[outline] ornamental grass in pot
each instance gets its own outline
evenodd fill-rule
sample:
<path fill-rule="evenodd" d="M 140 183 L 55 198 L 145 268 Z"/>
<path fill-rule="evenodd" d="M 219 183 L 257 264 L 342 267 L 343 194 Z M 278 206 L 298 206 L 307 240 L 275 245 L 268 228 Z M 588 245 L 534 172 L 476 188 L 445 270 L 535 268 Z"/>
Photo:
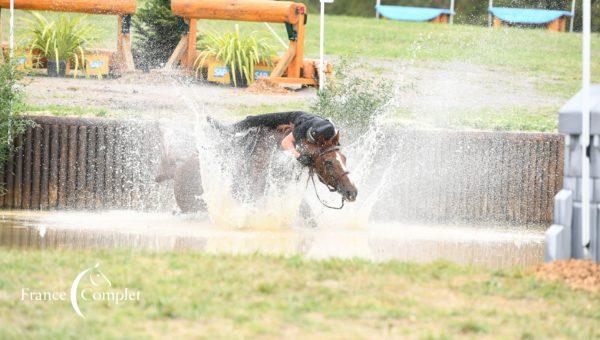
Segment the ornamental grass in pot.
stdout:
<path fill-rule="evenodd" d="M 261 64 L 272 66 L 272 57 L 276 55 L 275 50 L 267 37 L 260 36 L 256 31 L 245 33 L 240 32 L 239 26 L 235 25 L 235 31 L 221 34 L 213 33 L 207 33 L 203 35 L 199 43 L 200 51 L 195 61 L 196 75 L 200 74 L 206 66 L 205 65 L 206 61 L 213 59 L 222 62 L 228 67 L 230 73 L 232 86 L 247 86 L 254 81 L 254 73 L 256 65 Z"/>
<path fill-rule="evenodd" d="M 77 76 L 78 71 L 85 63 L 85 48 L 91 43 L 95 28 L 86 22 L 86 16 L 78 16 L 70 17 L 63 14 L 59 16 L 57 20 L 51 21 L 39 13 L 32 12 L 33 19 L 24 19 L 29 26 L 28 35 L 28 42 L 30 53 L 36 52 L 34 63 L 42 59 L 47 59 L 47 64 L 48 76 L 60 76 L 65 77 L 68 64 L 73 67 L 74 73 L 74 77 Z"/>

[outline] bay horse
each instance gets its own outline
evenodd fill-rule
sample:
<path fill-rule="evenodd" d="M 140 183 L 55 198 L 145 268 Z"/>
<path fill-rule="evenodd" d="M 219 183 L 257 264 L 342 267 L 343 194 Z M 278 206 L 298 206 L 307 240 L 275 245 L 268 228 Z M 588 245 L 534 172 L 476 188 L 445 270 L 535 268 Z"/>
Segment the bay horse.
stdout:
<path fill-rule="evenodd" d="M 234 184 L 238 191 L 244 191 L 246 199 L 251 200 L 259 198 L 265 194 L 265 189 L 267 185 L 266 176 L 271 156 L 275 153 L 282 152 L 281 145 L 283 138 L 293 131 L 294 125 L 281 125 L 274 129 L 262 127 L 249 129 L 246 133 L 239 136 L 226 136 L 229 142 L 223 153 L 223 157 L 231 157 L 238 159 L 234 175 Z M 320 202 L 327 207 L 337 209 L 343 207 L 344 201 L 353 202 L 357 196 L 357 188 L 349 177 L 349 172 L 346 167 L 346 157 L 341 151 L 339 140 L 339 132 L 329 141 L 320 146 L 303 141 L 299 148 L 303 153 L 310 156 L 311 161 L 308 167 L 309 177 L 316 189 L 314 176 L 332 192 L 336 192 L 342 196 L 342 202 L 340 207 L 332 207 L 325 203 L 317 196 Z M 161 134 L 161 163 L 159 167 L 159 173 L 155 180 L 161 182 L 170 179 L 174 179 L 174 196 L 177 204 L 183 213 L 191 213 L 206 210 L 206 203 L 200 198 L 203 193 L 202 182 L 200 171 L 200 157 L 196 151 L 186 159 L 176 159 L 171 156 Z M 315 227 L 315 224 L 310 208 L 307 203 L 303 200 L 299 208 L 302 216 Z M 215 130 L 220 130 L 214 125 Z"/>

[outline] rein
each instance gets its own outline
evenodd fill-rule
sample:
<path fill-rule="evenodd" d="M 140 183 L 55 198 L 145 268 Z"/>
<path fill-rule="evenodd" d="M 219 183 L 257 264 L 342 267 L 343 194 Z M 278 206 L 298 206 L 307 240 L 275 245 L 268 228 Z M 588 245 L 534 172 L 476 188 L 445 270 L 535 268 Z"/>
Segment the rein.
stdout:
<path fill-rule="evenodd" d="M 344 207 L 345 199 L 342 195 L 341 204 L 339 207 L 332 206 L 323 201 L 319 195 L 317 190 L 316 185 L 314 178 L 315 170 L 314 172 L 314 167 L 310 167 L 309 172 L 309 177 L 313 184 L 314 191 L 317 198 L 320 203 L 324 206 L 330 209 L 340 210 Z M 339 146 L 334 146 L 320 152 L 319 157 L 321 157 L 331 152 L 339 151 Z M 326 185 L 326 186 L 330 192 L 337 192 L 336 188 L 329 185 L 325 183 L 318 173 L 317 174 L 318 178 L 322 183 Z M 347 171 L 341 176 L 346 176 L 350 173 Z"/>

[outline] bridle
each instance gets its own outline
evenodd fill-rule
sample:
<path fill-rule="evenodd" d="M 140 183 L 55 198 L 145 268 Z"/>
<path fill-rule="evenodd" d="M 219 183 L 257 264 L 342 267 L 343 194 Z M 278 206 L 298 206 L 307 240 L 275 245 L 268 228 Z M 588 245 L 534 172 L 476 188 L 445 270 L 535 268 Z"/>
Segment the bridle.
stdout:
<path fill-rule="evenodd" d="M 309 167 L 309 178 L 312 182 L 315 194 L 319 202 L 324 206 L 331 209 L 339 210 L 343 208 L 346 199 L 342 196 L 340 207 L 332 206 L 323 201 L 319 195 L 317 190 L 316 185 L 314 178 L 315 172 L 321 184 L 322 183 L 327 187 L 330 192 L 336 192 L 337 190 L 335 186 L 332 186 L 326 183 L 321 176 L 321 175 L 316 172 L 314 165 Z M 336 152 L 340 150 L 340 146 L 333 146 L 324 150 L 319 153 L 319 157 L 322 157 L 327 154 L 332 152 Z M 351 172 L 345 171 L 340 177 L 346 176 Z M 339 184 L 339 182 L 336 178 L 336 184 Z"/>

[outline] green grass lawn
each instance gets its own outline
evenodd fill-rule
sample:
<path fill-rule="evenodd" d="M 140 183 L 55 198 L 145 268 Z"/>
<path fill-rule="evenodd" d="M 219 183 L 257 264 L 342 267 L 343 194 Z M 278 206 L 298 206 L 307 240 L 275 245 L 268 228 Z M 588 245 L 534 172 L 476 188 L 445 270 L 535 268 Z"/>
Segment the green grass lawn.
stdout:
<path fill-rule="evenodd" d="M 29 251 L 0 248 L 0 338 L 73 338 L 81 336 L 103 338 L 174 337 L 274 337 L 377 338 L 385 336 L 435 338 L 461 337 L 546 338 L 596 338 L 600 336 L 600 294 L 571 289 L 561 284 L 539 281 L 523 269 L 489 270 L 440 262 L 423 265 L 395 262 L 375 263 L 359 260 L 334 260 L 318 261 L 282 257 L 208 255 L 185 253 L 151 253 L 124 251 Z M 21 301 L 21 288 L 31 291 L 68 291 L 76 274 L 101 261 L 100 269 L 112 282 L 112 290 L 132 289 L 140 291 L 140 301 L 115 304 L 99 302 L 79 303 L 86 320 L 75 315 L 68 300 L 51 302 Z"/>

